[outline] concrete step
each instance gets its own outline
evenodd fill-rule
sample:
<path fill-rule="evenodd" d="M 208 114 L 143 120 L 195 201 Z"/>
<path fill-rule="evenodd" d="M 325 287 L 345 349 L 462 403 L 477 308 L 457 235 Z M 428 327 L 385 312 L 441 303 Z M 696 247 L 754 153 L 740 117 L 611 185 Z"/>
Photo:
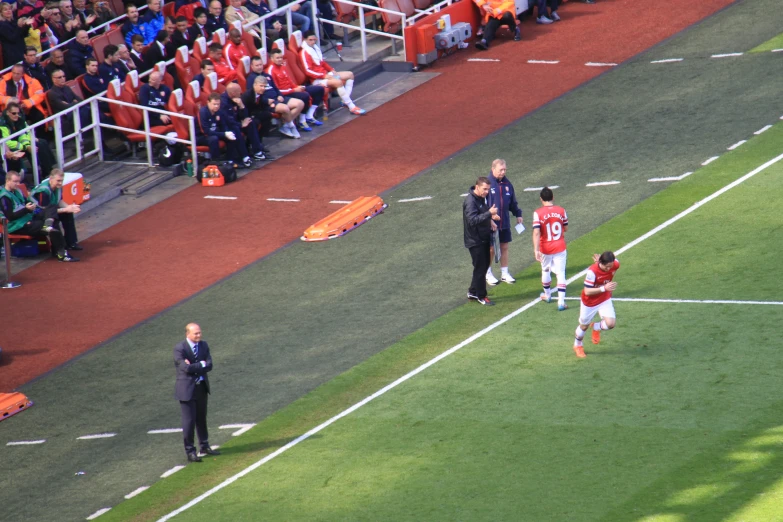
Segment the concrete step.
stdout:
<path fill-rule="evenodd" d="M 174 175 L 172 170 L 160 171 L 154 170 L 150 170 L 142 175 L 136 177 L 121 187 L 122 194 L 127 195 L 139 195 L 173 178 Z"/>

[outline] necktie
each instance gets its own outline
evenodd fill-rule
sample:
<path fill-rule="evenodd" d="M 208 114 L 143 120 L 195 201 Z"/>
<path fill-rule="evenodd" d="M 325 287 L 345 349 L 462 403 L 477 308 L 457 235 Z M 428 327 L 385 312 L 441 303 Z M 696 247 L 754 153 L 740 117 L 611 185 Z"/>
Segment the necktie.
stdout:
<path fill-rule="evenodd" d="M 198 342 L 196 342 L 193 347 L 193 352 L 197 360 L 198 356 L 199 348 Z"/>
<path fill-rule="evenodd" d="M 204 28 L 204 26 L 199 27 L 201 28 L 202 35 L 206 38 L 207 38 L 207 36 L 206 32 Z"/>
<path fill-rule="evenodd" d="M 22 90 L 22 82 L 20 81 L 18 82 L 17 83 L 17 95 L 21 100 Z"/>

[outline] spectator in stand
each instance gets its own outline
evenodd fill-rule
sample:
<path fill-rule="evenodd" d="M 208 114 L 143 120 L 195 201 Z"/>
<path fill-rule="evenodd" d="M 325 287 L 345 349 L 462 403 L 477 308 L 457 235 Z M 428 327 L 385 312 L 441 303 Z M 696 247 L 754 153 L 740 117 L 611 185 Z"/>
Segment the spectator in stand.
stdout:
<path fill-rule="evenodd" d="M 279 16 L 273 16 L 265 19 L 266 31 L 268 41 L 266 47 L 268 48 L 272 46 L 269 43 L 281 37 L 285 38 L 285 34 L 284 27 L 282 22 L 283 18 Z M 271 8 L 265 0 L 248 0 L 245 5 L 248 10 L 260 17 L 262 17 L 272 12 Z"/>
<path fill-rule="evenodd" d="M 6 74 L 0 82 L 0 105 L 6 105 L 12 99 L 16 100 L 22 107 L 27 119 L 34 123 L 43 120 L 46 116 L 46 111 L 44 107 L 45 92 L 43 87 L 39 81 L 24 73 L 24 66 L 21 64 L 14 64 L 12 68 L 11 72 Z"/>
<path fill-rule="evenodd" d="M 254 88 L 253 85 L 256 77 L 260 75 L 264 75 L 263 63 L 262 59 L 258 56 L 251 57 L 250 66 L 251 71 L 246 77 L 246 92 L 252 92 Z M 267 79 L 271 80 L 271 76 Z M 273 87 L 277 90 L 276 86 Z"/>
<path fill-rule="evenodd" d="M 103 95 L 108 88 L 108 83 L 99 73 L 98 61 L 93 57 L 86 59 L 86 73 L 83 77 L 82 88 L 86 97 L 89 98 L 98 95 Z M 110 113 L 110 109 L 107 102 L 99 102 L 99 108 L 101 113 L 106 114 Z"/>
<path fill-rule="evenodd" d="M 264 112 L 270 111 L 269 119 L 271 123 L 271 111 L 278 113 L 283 123 L 279 130 L 283 134 L 292 138 L 297 138 L 301 137 L 293 122 L 304 109 L 305 105 L 300 99 L 283 96 L 274 84 L 273 78 L 263 73 L 253 79 L 252 91 L 247 91 L 244 100 L 249 109 L 251 114 L 264 128 L 268 128 Z"/>
<path fill-rule="evenodd" d="M 252 166 L 252 159 L 247 155 L 247 151 L 243 140 L 238 140 L 236 134 L 227 127 L 225 119 L 220 113 L 221 99 L 218 93 L 214 92 L 209 95 L 207 105 L 201 108 L 198 114 L 196 130 L 198 145 L 205 145 L 209 147 L 212 161 L 217 161 L 220 156 L 219 140 L 224 140 L 229 160 L 247 167 Z"/>
<path fill-rule="evenodd" d="M 65 243 L 57 221 L 57 214 L 56 209 L 50 208 L 38 213 L 34 213 L 37 207 L 35 203 L 26 200 L 18 187 L 21 182 L 21 177 L 19 173 L 14 171 L 8 171 L 6 178 L 5 185 L 0 191 L 0 208 L 8 221 L 8 231 L 12 233 L 40 238 L 48 238 L 52 245 L 53 255 L 61 262 L 73 262 L 79 260 L 70 256 L 65 248 Z"/>
<path fill-rule="evenodd" d="M 184 46 L 190 49 L 192 48 L 193 40 L 191 40 L 191 36 L 188 30 L 188 24 L 186 16 L 178 16 L 175 20 L 175 24 L 176 28 L 175 31 L 171 37 L 171 43 L 175 49 Z"/>
<path fill-rule="evenodd" d="M 148 7 L 142 19 L 142 21 L 145 27 L 145 44 L 150 44 L 156 39 L 160 31 L 165 30 L 165 19 L 161 12 L 161 0 L 147 0 L 147 5 Z"/>
<path fill-rule="evenodd" d="M 63 12 L 58 8 L 57 12 L 53 12 L 47 21 L 47 25 L 50 27 L 58 43 L 63 43 L 73 38 L 78 30 L 80 22 L 78 18 L 71 17 L 67 19 L 63 16 Z"/>
<path fill-rule="evenodd" d="M 200 73 L 194 76 L 193 80 L 197 81 L 202 90 L 204 86 L 205 79 L 207 75 L 215 71 L 214 65 L 211 60 L 207 59 L 201 61 L 200 68 Z"/>
<path fill-rule="evenodd" d="M 204 8 L 205 12 L 208 7 L 208 0 L 194 0 L 196 1 L 188 0 L 176 0 L 175 5 L 175 11 L 179 11 L 180 7 L 194 3 L 198 3 L 200 7 Z"/>
<path fill-rule="evenodd" d="M 317 9 L 320 14 L 320 18 L 333 21 L 335 18 L 334 10 L 330 0 L 316 0 Z M 334 28 L 335 26 L 329 23 L 321 23 L 325 34 L 330 40 L 334 40 L 335 38 Z"/>
<path fill-rule="evenodd" d="M 68 55 L 68 65 L 75 77 L 86 73 L 86 60 L 94 55 L 93 47 L 89 43 L 89 38 L 88 33 L 84 30 L 79 30 L 76 35 L 75 39 L 68 45 L 69 50 Z"/>
<path fill-rule="evenodd" d="M 35 79 L 40 83 L 44 90 L 48 90 L 52 85 L 51 81 L 43 66 L 39 62 L 38 55 L 34 47 L 27 47 L 24 56 L 24 73 Z"/>
<path fill-rule="evenodd" d="M 134 35 L 141 35 L 143 38 L 142 42 L 145 46 L 153 40 L 146 41 L 146 28 L 144 23 L 140 19 L 137 7 L 132 4 L 126 4 L 126 19 L 121 29 L 123 35 L 126 43 L 129 47 L 133 48 L 132 39 Z"/>
<path fill-rule="evenodd" d="M 153 68 L 159 61 L 167 61 L 169 58 L 166 46 L 169 42 L 169 33 L 164 29 L 159 31 L 154 43 L 150 45 L 145 55 L 146 61 L 146 66 L 148 70 Z"/>
<path fill-rule="evenodd" d="M 63 170 L 57 168 L 52 170 L 47 179 L 44 179 L 41 183 L 32 190 L 30 194 L 30 199 L 35 201 L 38 207 L 42 208 L 46 213 L 50 207 L 53 207 L 64 232 L 65 244 L 66 251 L 80 251 L 84 249 L 78 244 L 78 238 L 75 225 L 74 215 L 81 211 L 80 205 L 65 203 L 62 198 L 62 188 L 65 176 Z"/>
<path fill-rule="evenodd" d="M 191 49 L 194 43 L 198 38 L 203 36 L 208 43 L 210 40 L 212 35 L 207 25 L 207 11 L 202 8 L 196 8 L 194 11 L 194 23 L 188 30 L 191 44 L 190 45 Z"/>
<path fill-rule="evenodd" d="M 234 28 L 229 31 L 229 35 L 223 51 L 223 54 L 227 62 L 232 69 L 238 69 L 241 65 L 242 58 L 249 55 L 245 46 L 243 45 L 241 33 L 238 29 Z"/>
<path fill-rule="evenodd" d="M 133 36 L 132 41 L 132 49 L 129 53 L 139 75 L 148 70 L 146 57 L 143 52 L 144 46 L 144 36 L 138 34 Z"/>
<path fill-rule="evenodd" d="M 97 15 L 87 8 L 86 4 L 86 0 L 72 0 L 73 7 L 72 8 L 74 16 L 79 16 L 81 27 L 88 30 L 97 26 Z"/>
<path fill-rule="evenodd" d="M 226 120 L 226 124 L 233 133 L 241 139 L 246 140 L 246 144 L 249 144 L 254 153 L 253 157 L 257 160 L 266 160 L 261 141 L 258 125 L 255 120 L 251 117 L 249 111 L 241 97 L 242 93 L 240 86 L 236 83 L 232 83 L 227 86 L 226 90 L 221 96 L 221 113 L 223 113 Z"/>
<path fill-rule="evenodd" d="M 356 106 L 350 98 L 354 83 L 354 74 L 349 71 L 335 71 L 324 59 L 316 36 L 312 33 L 308 33 L 303 42 L 300 54 L 305 74 L 309 77 L 314 85 L 325 87 L 336 90 L 342 101 L 352 114 L 359 115 L 365 115 L 366 111 Z"/>
<path fill-rule="evenodd" d="M 16 18 L 28 17 L 33 18 L 34 22 L 31 27 L 31 31 L 28 36 L 32 36 L 33 31 L 39 30 L 38 45 L 33 45 L 31 42 L 26 45 L 32 45 L 39 52 L 49 48 L 49 40 L 48 36 L 51 31 L 47 28 L 45 20 L 50 17 L 54 10 L 47 8 L 42 0 L 21 0 L 18 4 L 16 12 Z"/>
<path fill-rule="evenodd" d="M 34 22 L 33 18 L 23 17 L 15 20 L 12 5 L 7 3 L 2 3 L 0 6 L 0 43 L 2 46 L 3 63 L 7 66 L 22 61 L 24 56 L 26 45 L 24 40 L 29 33 L 31 26 Z"/>
<path fill-rule="evenodd" d="M 223 57 L 223 47 L 218 43 L 211 43 L 208 48 L 210 59 L 212 62 L 219 81 L 225 85 L 236 80 L 237 74 L 237 70 L 233 69 L 231 65 Z"/>
<path fill-rule="evenodd" d="M 475 47 L 480 50 L 487 50 L 495 36 L 497 29 L 502 25 L 507 25 L 510 31 L 514 32 L 514 41 L 521 41 L 521 32 L 519 26 L 520 21 L 515 18 L 515 4 L 513 0 L 474 0 L 483 14 L 484 29 L 483 34 L 483 38 L 476 41 Z"/>
<path fill-rule="evenodd" d="M 50 62 L 43 68 L 51 81 L 52 87 L 55 83 L 52 79 L 53 72 L 56 70 L 61 70 L 65 74 L 67 82 L 75 78 L 70 71 L 65 61 L 63 51 L 59 49 L 55 49 L 50 54 Z"/>
<path fill-rule="evenodd" d="M 20 171 L 22 167 L 22 157 L 30 158 L 35 152 L 40 174 L 44 177 L 48 176 L 56 162 L 55 158 L 47 141 L 42 138 L 36 138 L 35 147 L 32 147 L 32 135 L 28 132 L 15 137 L 5 143 L 5 147 L 11 154 L 6 154 L 6 159 L 9 170 Z M 18 102 L 10 100 L 0 120 L 0 138 L 6 138 L 10 135 L 28 128 L 24 115 Z"/>
<path fill-rule="evenodd" d="M 175 55 L 177 47 L 172 41 L 173 38 L 177 30 L 176 27 L 176 23 L 174 18 L 170 16 L 165 16 L 165 29 L 169 36 L 169 40 L 166 46 L 167 56 L 172 59 Z"/>
<path fill-rule="evenodd" d="M 104 57 L 104 62 L 99 67 L 98 71 L 106 86 L 114 79 L 118 79 L 124 83 L 126 72 L 123 71 L 118 64 L 120 60 L 118 46 L 111 44 L 105 46 L 103 51 Z"/>
<path fill-rule="evenodd" d="M 293 5 L 291 8 L 291 15 L 292 23 L 298 27 L 302 32 L 303 34 L 310 31 L 312 22 L 312 1 L 308 0 L 300 4 Z M 278 7 L 281 7 L 285 4 L 289 4 L 291 0 L 278 0 Z"/>
<path fill-rule="evenodd" d="M 154 71 L 150 74 L 148 83 L 141 86 L 139 93 L 139 105 L 146 107 L 152 107 L 163 110 L 168 110 L 166 109 L 171 93 L 169 87 L 162 83 L 162 74 L 158 71 Z M 156 112 L 149 111 L 149 121 L 151 127 L 170 124 L 171 120 L 169 116 L 160 114 Z"/>
<path fill-rule="evenodd" d="M 311 85 L 307 86 L 297 85 L 289 75 L 286 69 L 282 52 L 277 48 L 270 51 L 271 62 L 266 71 L 273 81 L 276 87 L 283 96 L 298 99 L 303 103 L 303 108 L 294 115 L 298 117 L 300 129 L 307 131 L 313 130 L 308 124 L 319 126 L 323 124 L 314 117 L 317 108 L 324 98 L 324 90 L 323 86 Z M 288 136 L 298 138 L 299 134 L 292 122 L 287 126 L 281 127 L 280 132 Z"/>
<path fill-rule="evenodd" d="M 230 5 L 225 12 L 225 20 L 232 28 L 234 22 L 238 20 L 244 25 L 249 23 L 258 18 L 258 15 L 252 12 L 246 7 L 242 5 L 242 0 L 230 0 Z M 251 30 L 254 38 L 258 40 L 257 45 L 260 48 L 261 36 L 262 38 L 261 30 L 259 25 L 255 25 Z"/>
<path fill-rule="evenodd" d="M 222 3 L 218 0 L 212 0 L 209 4 L 209 11 L 207 15 L 207 22 L 206 26 L 211 36 L 216 31 L 222 28 L 227 34 L 229 29 L 222 11 Z"/>
<path fill-rule="evenodd" d="M 118 17 L 117 16 L 112 9 L 110 3 L 105 0 L 92 0 L 91 10 L 95 14 L 97 18 L 93 25 L 98 26 L 104 24 Z"/>
<path fill-rule="evenodd" d="M 66 85 L 66 78 L 65 74 L 62 70 L 56 69 L 51 76 L 54 86 L 45 93 L 49 104 L 54 114 L 62 112 L 72 107 L 83 100 Z M 64 134 L 69 134 L 73 132 L 73 111 L 61 117 Z M 84 105 L 79 108 L 80 122 L 82 127 L 91 122 L 91 114 L 88 106 Z"/>
<path fill-rule="evenodd" d="M 121 44 L 117 46 L 118 50 L 117 54 L 119 59 L 116 63 L 117 67 L 120 71 L 123 78 L 132 70 L 136 70 L 136 65 L 132 59 L 129 50 L 125 44 Z"/>

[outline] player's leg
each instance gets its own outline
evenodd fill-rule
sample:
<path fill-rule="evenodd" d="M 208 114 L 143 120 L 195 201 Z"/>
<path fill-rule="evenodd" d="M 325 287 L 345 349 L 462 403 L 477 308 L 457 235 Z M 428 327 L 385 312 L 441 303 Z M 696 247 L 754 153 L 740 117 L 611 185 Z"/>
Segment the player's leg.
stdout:
<path fill-rule="evenodd" d="M 547 254 L 541 254 L 541 258 L 542 276 L 541 280 L 542 282 L 543 292 L 540 297 L 544 301 L 548 303 L 551 302 L 551 278 L 552 256 Z"/>
<path fill-rule="evenodd" d="M 501 276 L 500 280 L 509 284 L 515 283 L 515 279 L 510 274 L 508 268 L 508 254 L 509 244 L 512 240 L 511 228 L 503 230 L 500 230 L 499 234 L 500 238 L 500 244 L 501 254 L 500 258 L 501 272 Z"/>
<path fill-rule="evenodd" d="M 356 106 L 352 100 L 348 91 L 345 86 L 345 82 L 339 77 L 331 77 L 326 80 L 327 86 L 337 92 L 343 103 L 349 110 L 352 114 L 361 115 L 365 114 L 366 111 Z"/>
<path fill-rule="evenodd" d="M 350 71 L 334 71 L 337 75 L 344 83 L 347 94 L 351 96 L 354 83 L 354 74 Z"/>
<path fill-rule="evenodd" d="M 600 343 L 601 331 L 613 329 L 616 324 L 616 316 L 611 298 L 598 306 L 598 313 L 601 318 L 601 321 L 592 323 L 592 341 L 595 345 Z"/>
<path fill-rule="evenodd" d="M 491 286 L 495 286 L 495 285 L 499 284 L 499 280 L 494 276 L 492 269 L 492 264 L 495 258 L 495 246 L 492 242 L 490 245 L 490 261 L 488 269 L 486 273 L 486 283 Z"/>
<path fill-rule="evenodd" d="M 581 358 L 586 357 L 583 347 L 583 341 L 587 330 L 593 318 L 598 311 L 599 306 L 593 307 L 589 307 L 580 302 L 580 311 L 579 324 L 575 331 L 575 342 L 573 348 L 576 355 Z"/>
<path fill-rule="evenodd" d="M 565 302 L 566 292 L 566 278 L 565 274 L 566 266 L 567 252 L 563 251 L 552 256 L 552 270 L 555 274 L 557 283 L 558 301 L 558 310 L 562 311 L 568 308 Z"/>

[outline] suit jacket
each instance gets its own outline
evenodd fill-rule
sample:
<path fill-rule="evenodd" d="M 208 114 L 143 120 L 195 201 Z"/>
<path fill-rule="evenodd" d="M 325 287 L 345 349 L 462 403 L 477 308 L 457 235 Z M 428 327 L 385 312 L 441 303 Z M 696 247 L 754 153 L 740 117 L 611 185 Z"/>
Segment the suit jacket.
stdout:
<path fill-rule="evenodd" d="M 141 57 L 137 56 L 132 50 L 130 54 L 133 62 L 136 66 L 136 70 L 137 70 L 139 74 L 145 72 L 149 69 L 147 66 L 147 61 L 144 54 L 141 54 Z"/>
<path fill-rule="evenodd" d="M 153 42 L 149 47 L 145 55 L 146 70 L 151 69 L 160 61 L 167 61 L 175 56 L 172 55 L 164 57 L 160 46 L 158 42 Z"/>
<path fill-rule="evenodd" d="M 199 353 L 197 358 L 186 339 L 175 345 L 173 352 L 174 361 L 176 373 L 175 394 L 175 398 L 180 401 L 187 401 L 192 400 L 198 378 L 203 376 L 207 393 L 210 393 L 209 381 L 207 373 L 212 370 L 213 366 L 210 352 L 208 344 L 202 340 L 199 344 Z M 186 358 L 191 364 L 185 363 Z M 202 366 L 201 361 L 206 363 Z"/>
<path fill-rule="evenodd" d="M 191 49 L 196 40 L 203 35 L 197 23 L 195 23 L 189 27 L 188 32 L 190 39 L 191 45 Z M 207 24 L 203 28 L 207 34 L 206 39 L 208 45 L 211 41 L 212 33 Z"/>
<path fill-rule="evenodd" d="M 178 31 L 175 31 L 171 38 L 171 44 L 175 50 L 182 46 L 186 46 L 188 49 L 192 49 L 193 40 L 189 31 L 185 34 Z"/>

